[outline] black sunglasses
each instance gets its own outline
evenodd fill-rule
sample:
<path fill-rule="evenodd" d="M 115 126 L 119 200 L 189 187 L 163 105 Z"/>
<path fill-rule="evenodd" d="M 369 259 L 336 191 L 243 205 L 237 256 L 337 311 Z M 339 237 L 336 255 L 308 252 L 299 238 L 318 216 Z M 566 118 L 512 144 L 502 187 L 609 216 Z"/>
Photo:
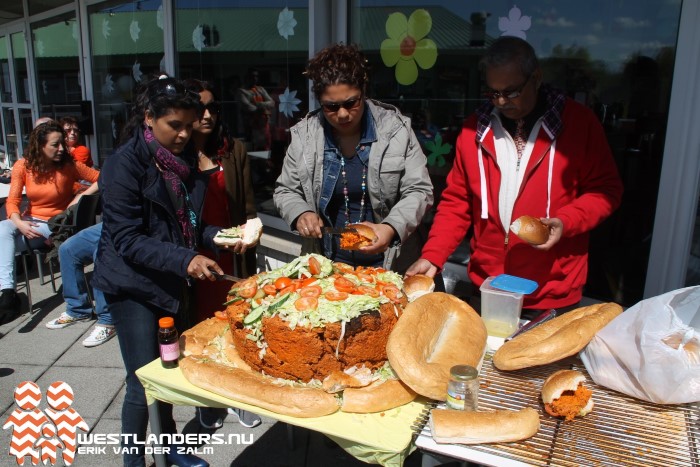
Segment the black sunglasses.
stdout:
<path fill-rule="evenodd" d="M 362 97 L 356 97 L 352 98 L 340 103 L 321 103 L 321 105 L 325 111 L 332 113 L 338 112 L 341 107 L 347 110 L 351 110 L 355 108 L 360 104 Z"/>
<path fill-rule="evenodd" d="M 204 111 L 208 111 L 212 115 L 218 115 L 221 111 L 221 103 L 216 101 L 212 101 L 207 104 L 201 106 L 202 110 L 202 114 Z"/>
<path fill-rule="evenodd" d="M 502 91 L 486 90 L 483 95 L 490 100 L 495 100 L 501 98 L 508 100 L 516 99 L 521 95 L 524 88 L 529 82 L 533 75 L 534 74 L 530 74 L 523 84 L 510 91 Z"/>
<path fill-rule="evenodd" d="M 174 78 L 168 77 L 161 77 L 150 85 L 149 93 L 148 94 L 149 100 L 162 96 L 173 97 L 171 98 L 180 97 L 190 97 L 199 100 L 199 94 L 185 88 L 185 86 Z"/>

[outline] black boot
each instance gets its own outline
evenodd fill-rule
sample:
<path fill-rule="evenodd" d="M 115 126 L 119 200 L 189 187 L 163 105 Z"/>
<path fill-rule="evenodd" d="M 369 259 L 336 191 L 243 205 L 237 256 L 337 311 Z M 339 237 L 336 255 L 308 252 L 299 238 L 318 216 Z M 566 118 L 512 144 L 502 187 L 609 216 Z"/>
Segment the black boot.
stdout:
<path fill-rule="evenodd" d="M 5 289 L 1 291 L 0 298 L 0 323 L 7 321 L 9 317 L 14 317 L 19 314 L 21 303 L 19 297 L 14 289 Z"/>

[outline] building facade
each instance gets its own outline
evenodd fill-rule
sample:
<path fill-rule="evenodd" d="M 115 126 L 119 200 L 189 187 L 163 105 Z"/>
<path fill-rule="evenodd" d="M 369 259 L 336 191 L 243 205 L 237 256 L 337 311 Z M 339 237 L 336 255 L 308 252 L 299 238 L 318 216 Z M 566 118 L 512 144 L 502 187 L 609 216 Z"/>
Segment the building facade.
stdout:
<path fill-rule="evenodd" d="M 291 125 L 317 106 L 302 73 L 309 57 L 331 42 L 356 42 L 366 54 L 372 69 L 369 96 L 395 105 L 410 117 L 426 155 L 438 201 L 454 156 L 454 143 L 462 121 L 483 101 L 483 85 L 476 66 L 489 42 L 503 34 L 519 35 L 535 46 L 548 81 L 595 111 L 604 127 L 626 188 L 622 207 L 593 233 L 586 296 L 630 305 L 645 297 L 700 282 L 700 232 L 698 210 L 700 170 L 700 98 L 700 65 L 697 59 L 700 48 L 700 3 L 694 0 L 588 1 L 522 0 L 515 6 L 513 1 L 381 0 L 138 0 L 134 1 L 44 0 L 3 0 L 0 15 L 0 166 L 10 166 L 23 152 L 34 118 L 78 116 L 83 135 L 98 167 L 115 150 L 138 84 L 161 71 L 182 78 L 199 78 L 212 82 L 223 102 L 223 116 L 236 136 L 246 141 L 252 156 L 258 208 L 271 232 L 284 236 L 288 230 L 278 217 L 271 202 L 271 191 L 283 158 Z M 274 109 L 263 115 L 248 112 L 239 96 L 255 79 L 274 99 Z M 462 269 L 468 258 L 467 242 L 450 259 Z M 431 214 L 424 221 L 430 227 Z"/>

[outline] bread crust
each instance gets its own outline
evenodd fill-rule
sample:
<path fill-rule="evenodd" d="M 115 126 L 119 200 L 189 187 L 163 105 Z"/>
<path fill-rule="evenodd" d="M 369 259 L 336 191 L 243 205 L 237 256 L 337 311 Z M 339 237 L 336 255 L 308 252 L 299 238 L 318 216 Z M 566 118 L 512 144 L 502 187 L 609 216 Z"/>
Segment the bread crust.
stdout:
<path fill-rule="evenodd" d="M 431 411 L 430 427 L 433 439 L 438 443 L 474 444 L 509 442 L 521 440 L 534 436 L 540 428 L 539 413 L 530 407 L 518 411 L 504 410 L 489 412 L 481 412 L 435 409 Z"/>
<path fill-rule="evenodd" d="M 527 215 L 523 215 L 517 219 L 511 224 L 510 229 L 515 234 L 521 239 L 533 245 L 540 245 L 546 243 L 549 237 L 549 228 L 541 222 L 539 218 Z"/>
<path fill-rule="evenodd" d="M 183 333 L 180 340 L 181 352 L 185 357 L 180 360 L 180 367 L 184 377 L 194 385 L 231 399 L 264 408 L 277 413 L 304 418 L 328 415 L 339 410 L 341 404 L 340 399 L 322 389 L 281 385 L 253 370 L 238 356 L 227 321 L 211 317 Z M 346 412 L 369 413 L 391 409 L 412 401 L 417 395 L 398 380 L 388 380 L 383 382 L 377 381 L 365 387 L 343 390 L 342 410 Z"/>
<path fill-rule="evenodd" d="M 444 401 L 451 367 L 458 364 L 465 364 L 477 367 L 484 353 L 487 335 L 483 321 L 471 307 L 457 297 L 441 292 L 434 292 L 425 295 L 408 304 L 393 330 L 387 344 L 387 353 L 390 364 L 401 380 L 417 393 L 432 399 Z"/>
<path fill-rule="evenodd" d="M 416 274 L 416 275 L 408 277 L 404 279 L 403 287 L 409 301 L 413 301 L 421 296 L 434 291 L 435 285 L 433 278 L 422 274 Z"/>
<path fill-rule="evenodd" d="M 541 391 L 542 399 L 544 403 L 551 403 L 556 399 L 560 398 L 564 391 L 575 391 L 580 383 L 585 383 L 585 376 L 577 370 L 559 370 L 548 377 L 543 384 Z"/>
<path fill-rule="evenodd" d="M 577 353 L 587 345 L 596 333 L 622 312 L 622 307 L 615 303 L 600 303 L 579 308 L 555 318 L 515 337 L 497 350 L 493 356 L 493 363 L 499 370 L 514 370 L 552 363 Z"/>

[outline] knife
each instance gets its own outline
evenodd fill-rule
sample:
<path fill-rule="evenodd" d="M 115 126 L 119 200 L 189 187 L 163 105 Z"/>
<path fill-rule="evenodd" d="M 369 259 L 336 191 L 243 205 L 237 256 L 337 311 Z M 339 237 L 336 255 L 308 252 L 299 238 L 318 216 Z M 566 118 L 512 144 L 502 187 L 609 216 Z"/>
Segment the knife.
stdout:
<path fill-rule="evenodd" d="M 221 281 L 224 280 L 234 282 L 240 282 L 242 279 L 236 277 L 231 275 L 225 274 L 220 274 L 210 269 L 209 272 L 215 277 L 217 281 Z"/>
<path fill-rule="evenodd" d="M 343 227 L 323 227 L 322 232 L 326 234 L 337 235 L 341 235 L 345 233 L 357 233 L 357 230 L 353 228 Z"/>
<path fill-rule="evenodd" d="M 505 339 L 505 343 L 506 342 L 527 331 L 532 329 L 557 316 L 557 309 L 551 309 L 545 311 L 539 315 L 534 318 L 530 321 L 522 326 L 511 335 Z"/>

